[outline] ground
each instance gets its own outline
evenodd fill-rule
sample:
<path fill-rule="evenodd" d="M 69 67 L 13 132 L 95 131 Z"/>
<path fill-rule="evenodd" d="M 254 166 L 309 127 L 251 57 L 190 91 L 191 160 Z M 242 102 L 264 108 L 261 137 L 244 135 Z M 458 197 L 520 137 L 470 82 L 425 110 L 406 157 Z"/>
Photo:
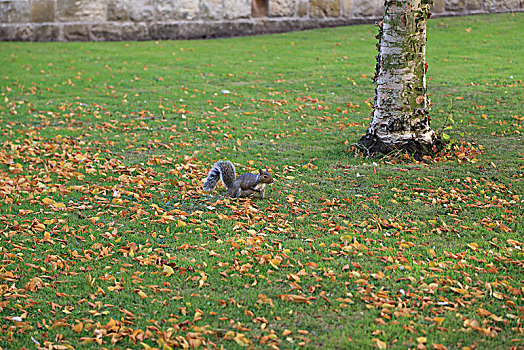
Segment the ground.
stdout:
<path fill-rule="evenodd" d="M 427 54 L 432 126 L 449 144 L 442 154 L 417 161 L 407 155 L 393 154 L 380 158 L 366 158 L 354 145 L 366 131 L 373 103 L 376 27 L 367 25 L 274 35 L 207 41 L 175 41 L 112 43 L 1 43 L 0 160 L 0 328 L 0 346 L 26 348 L 172 348 L 179 347 L 234 348 L 355 348 L 504 349 L 522 347 L 523 150 L 522 145 L 524 49 L 520 41 L 524 13 L 438 19 L 429 21 Z M 268 168 L 276 182 L 266 190 L 267 199 L 229 199 L 223 186 L 211 194 L 201 191 L 202 181 L 214 162 L 223 158 L 235 162 L 238 173 Z"/>

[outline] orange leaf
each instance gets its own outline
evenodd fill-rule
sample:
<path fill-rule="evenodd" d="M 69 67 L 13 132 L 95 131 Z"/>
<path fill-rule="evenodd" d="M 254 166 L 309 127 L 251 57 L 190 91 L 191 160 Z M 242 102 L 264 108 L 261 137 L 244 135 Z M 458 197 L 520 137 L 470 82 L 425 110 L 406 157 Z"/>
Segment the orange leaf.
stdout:
<path fill-rule="evenodd" d="M 83 324 L 82 322 L 78 322 L 76 325 L 72 326 L 72 330 L 76 333 L 80 333 L 81 332 L 83 328 Z"/>

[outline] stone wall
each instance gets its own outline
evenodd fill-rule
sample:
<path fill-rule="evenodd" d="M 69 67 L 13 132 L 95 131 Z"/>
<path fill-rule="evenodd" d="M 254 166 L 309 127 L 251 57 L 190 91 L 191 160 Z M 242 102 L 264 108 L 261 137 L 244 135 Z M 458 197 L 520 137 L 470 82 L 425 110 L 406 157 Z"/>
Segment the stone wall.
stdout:
<path fill-rule="evenodd" d="M 380 17 L 383 12 L 384 0 L 0 0 L 0 41 L 105 41 L 209 38 L 279 32 L 372 22 Z M 524 0 L 434 0 L 433 15 L 440 16 L 447 16 L 502 12 L 524 11 Z"/>

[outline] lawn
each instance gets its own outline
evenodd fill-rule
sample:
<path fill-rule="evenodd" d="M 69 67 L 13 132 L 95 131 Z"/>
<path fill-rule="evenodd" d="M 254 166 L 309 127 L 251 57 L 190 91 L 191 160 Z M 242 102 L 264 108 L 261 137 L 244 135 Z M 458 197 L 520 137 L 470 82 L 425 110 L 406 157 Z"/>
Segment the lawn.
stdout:
<path fill-rule="evenodd" d="M 0 43 L 0 258 L 0 348 L 43 348 L 170 349 L 178 347 L 226 348 L 395 349 L 505 349 L 521 347 L 524 339 L 523 266 L 523 104 L 524 48 L 522 44 L 523 13 L 460 18 L 437 18 L 429 21 L 427 55 L 432 127 L 450 142 L 441 154 L 421 161 L 399 154 L 367 159 L 354 145 L 369 125 L 374 93 L 373 83 L 377 27 L 367 25 L 221 40 L 99 43 Z M 239 173 L 265 168 L 274 174 L 275 182 L 266 192 L 267 199 L 229 199 L 222 185 L 211 195 L 200 188 L 213 162 L 222 159 L 233 160 Z"/>

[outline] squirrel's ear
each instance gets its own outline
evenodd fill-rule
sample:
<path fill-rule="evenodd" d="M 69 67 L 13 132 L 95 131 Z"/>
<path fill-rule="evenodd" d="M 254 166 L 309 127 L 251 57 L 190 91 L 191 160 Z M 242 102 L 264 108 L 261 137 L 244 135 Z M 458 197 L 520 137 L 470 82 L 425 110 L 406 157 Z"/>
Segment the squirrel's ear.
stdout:
<path fill-rule="evenodd" d="M 263 170 L 261 169 L 259 169 L 259 174 L 263 174 Z"/>

